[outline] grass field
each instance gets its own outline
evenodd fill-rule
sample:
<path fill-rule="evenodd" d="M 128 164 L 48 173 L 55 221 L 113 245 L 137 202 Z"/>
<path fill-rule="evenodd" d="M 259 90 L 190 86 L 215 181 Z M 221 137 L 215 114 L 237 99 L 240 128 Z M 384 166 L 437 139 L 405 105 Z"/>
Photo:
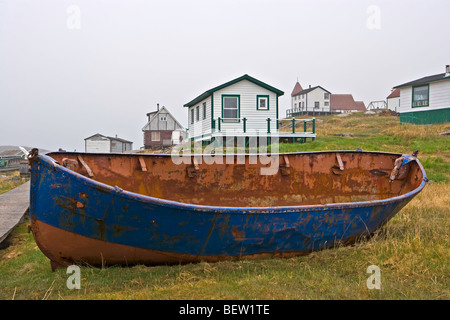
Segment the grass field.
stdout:
<path fill-rule="evenodd" d="M 27 181 L 25 178 L 20 177 L 20 175 L 19 171 L 14 171 L 10 172 L 0 173 L 0 194 L 4 193 L 22 184 Z"/>
<path fill-rule="evenodd" d="M 361 240 L 354 245 L 315 252 L 304 256 L 287 259 L 267 259 L 152 267 L 138 266 L 128 268 L 112 267 L 99 269 L 86 267 L 81 268 L 81 290 L 69 290 L 66 286 L 67 274 L 64 268 L 51 273 L 49 261 L 38 249 L 31 235 L 26 232 L 27 221 L 20 225 L 0 248 L 0 299 L 266 299 L 450 299 L 450 215 L 450 137 L 437 134 L 450 129 L 450 124 L 433 126 L 399 125 L 399 119 L 391 116 L 352 115 L 348 117 L 327 116 L 319 119 L 317 126 L 318 139 L 304 144 L 283 144 L 279 146 L 281 152 L 328 150 L 353 150 L 357 149 L 406 153 L 419 150 L 419 158 L 423 164 L 431 181 L 425 189 L 370 239 Z M 368 290 L 366 283 L 368 277 L 367 268 L 371 265 L 377 265 L 381 271 L 381 289 Z M 353 137 L 341 137 L 334 134 L 353 133 Z"/>

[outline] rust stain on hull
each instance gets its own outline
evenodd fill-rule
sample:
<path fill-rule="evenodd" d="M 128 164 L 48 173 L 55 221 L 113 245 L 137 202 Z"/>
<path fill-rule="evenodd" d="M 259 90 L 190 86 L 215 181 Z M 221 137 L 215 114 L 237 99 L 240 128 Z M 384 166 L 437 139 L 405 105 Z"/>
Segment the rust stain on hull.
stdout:
<path fill-rule="evenodd" d="M 307 254 L 312 251 L 293 251 L 253 254 L 238 256 L 218 255 L 214 256 L 208 255 L 202 255 L 184 254 L 145 249 L 119 244 L 112 243 L 83 236 L 66 231 L 36 220 L 31 220 L 31 226 L 36 242 L 41 251 L 51 260 L 54 268 L 69 266 L 74 263 L 85 264 L 97 267 L 108 265 L 115 265 L 130 266 L 142 264 L 143 265 L 160 265 L 164 264 L 168 265 L 184 263 L 230 261 L 242 259 L 254 259 L 271 257 L 284 258 L 288 258 Z M 351 239 L 348 243 L 352 243 Z"/>
<path fill-rule="evenodd" d="M 261 175 L 261 170 L 268 165 L 245 156 L 234 155 L 234 164 L 220 163 L 206 164 L 201 158 L 175 165 L 170 156 L 148 155 L 53 153 L 43 157 L 34 153 L 30 161 L 32 169 L 30 213 L 33 234 L 40 248 L 56 266 L 79 262 L 95 265 L 171 264 L 204 261 L 216 261 L 264 257 L 291 257 L 353 241 L 362 235 L 371 233 L 384 224 L 416 195 L 425 185 L 426 175 L 419 161 L 414 157 L 390 153 L 341 151 L 286 154 L 280 155 L 280 170 L 270 175 Z M 400 156 L 405 160 L 399 168 Z"/>

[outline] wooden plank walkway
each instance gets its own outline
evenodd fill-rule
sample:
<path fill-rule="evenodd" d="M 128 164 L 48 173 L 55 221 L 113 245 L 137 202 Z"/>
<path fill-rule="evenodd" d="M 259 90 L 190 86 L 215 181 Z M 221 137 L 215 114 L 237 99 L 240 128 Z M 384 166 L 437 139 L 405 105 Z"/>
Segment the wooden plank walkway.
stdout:
<path fill-rule="evenodd" d="M 29 207 L 30 191 L 30 183 L 29 181 L 16 188 L 5 193 L 0 195 L 0 243 L 4 240 L 13 229 L 16 225 L 20 223 L 25 213 Z"/>

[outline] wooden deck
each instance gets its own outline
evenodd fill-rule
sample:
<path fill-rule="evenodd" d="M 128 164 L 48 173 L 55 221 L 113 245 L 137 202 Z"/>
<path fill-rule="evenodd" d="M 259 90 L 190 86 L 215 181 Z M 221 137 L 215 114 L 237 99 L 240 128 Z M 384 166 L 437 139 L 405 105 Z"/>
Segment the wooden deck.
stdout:
<path fill-rule="evenodd" d="M 301 132 L 293 133 L 287 132 L 269 133 L 265 133 L 245 132 L 247 133 L 227 131 L 229 132 L 218 132 L 197 137 L 189 138 L 195 141 L 210 141 L 214 139 L 222 138 L 225 142 L 229 137 L 240 138 L 271 138 L 274 142 L 276 139 L 281 140 L 289 139 L 290 142 L 299 141 L 305 142 L 307 138 L 308 139 L 312 139 L 313 142 L 317 136 L 315 133 L 309 132 Z"/>
<path fill-rule="evenodd" d="M 0 195 L 0 243 L 3 242 L 16 225 L 20 223 L 24 215 L 29 207 L 30 189 L 30 183 L 29 181 L 25 183 L 6 193 Z"/>

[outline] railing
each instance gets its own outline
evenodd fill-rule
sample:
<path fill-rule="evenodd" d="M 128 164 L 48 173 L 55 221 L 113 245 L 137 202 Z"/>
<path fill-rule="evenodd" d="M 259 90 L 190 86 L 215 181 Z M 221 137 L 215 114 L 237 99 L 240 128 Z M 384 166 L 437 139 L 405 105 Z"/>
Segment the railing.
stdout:
<path fill-rule="evenodd" d="M 315 134 L 315 118 L 309 119 L 280 119 L 280 120 L 269 118 L 262 120 L 254 120 L 250 121 L 245 117 L 231 121 L 227 121 L 220 117 L 213 119 L 212 126 L 212 133 L 225 131 L 229 132 L 232 131 L 236 131 L 244 133 L 268 133 L 266 134 L 274 133 L 285 134 L 308 133 Z M 290 127 L 288 131 L 282 130 L 286 128 L 286 127 L 283 123 L 287 122 Z M 308 131 L 307 124 L 311 122 L 311 131 Z M 303 126 L 296 127 L 303 122 Z M 228 127 L 224 131 L 224 124 Z M 234 124 L 231 128 L 227 124 Z"/>
<path fill-rule="evenodd" d="M 287 133 L 308 133 L 315 134 L 315 127 L 316 123 L 315 122 L 315 118 L 309 119 L 299 119 L 293 118 L 291 119 L 283 119 L 279 120 L 281 124 L 282 123 L 281 127 L 279 131 L 280 134 Z M 308 123 L 311 123 L 310 128 L 311 126 L 311 131 L 308 131 Z M 283 122 L 287 123 L 287 125 L 283 125 Z M 300 128 L 296 127 L 300 124 Z M 285 132 L 284 129 L 288 129 Z M 303 122 L 303 126 L 301 125 Z M 300 130 L 303 129 L 303 131 Z"/>

